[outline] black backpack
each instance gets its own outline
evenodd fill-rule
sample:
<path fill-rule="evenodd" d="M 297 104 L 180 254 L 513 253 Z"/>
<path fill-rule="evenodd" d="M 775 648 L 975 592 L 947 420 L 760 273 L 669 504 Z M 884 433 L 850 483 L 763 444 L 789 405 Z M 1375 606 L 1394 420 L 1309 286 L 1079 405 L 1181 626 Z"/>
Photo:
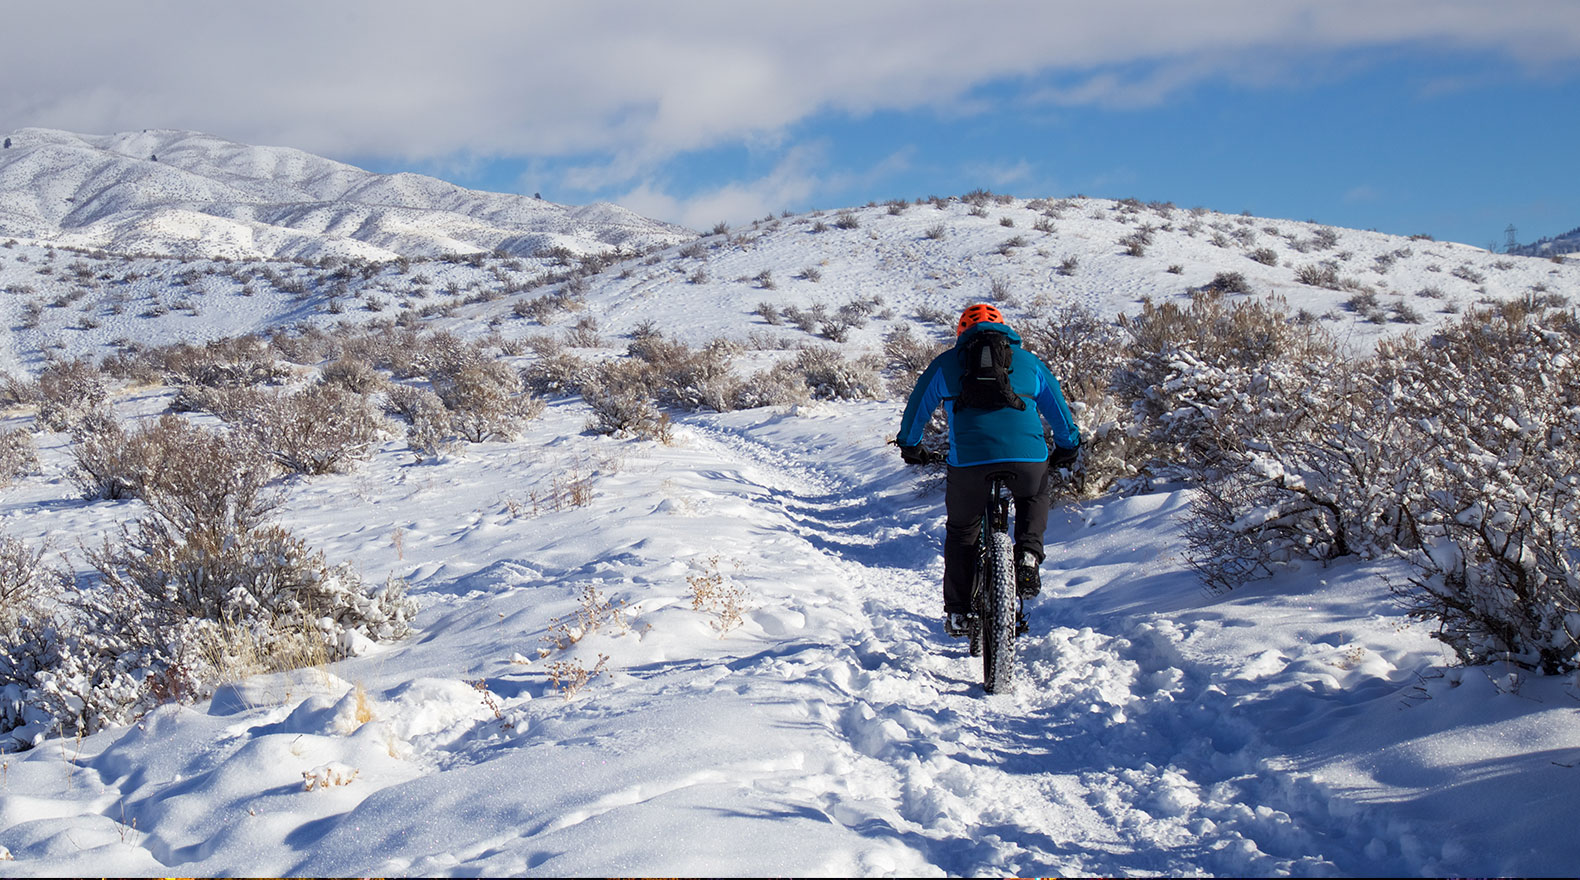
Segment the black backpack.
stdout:
<path fill-rule="evenodd" d="M 1008 335 L 999 331 L 983 330 L 970 339 L 960 354 L 962 362 L 961 390 L 955 400 L 955 407 L 994 410 L 1008 406 L 1020 410 L 1026 409 L 1026 402 L 1013 391 L 1009 377 L 1012 370 L 1013 351 Z"/>

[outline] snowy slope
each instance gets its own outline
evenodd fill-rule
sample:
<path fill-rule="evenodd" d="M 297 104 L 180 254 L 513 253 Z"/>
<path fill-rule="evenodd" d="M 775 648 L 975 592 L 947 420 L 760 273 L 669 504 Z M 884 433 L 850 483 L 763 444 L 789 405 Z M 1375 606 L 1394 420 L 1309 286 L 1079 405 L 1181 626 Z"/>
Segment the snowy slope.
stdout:
<path fill-rule="evenodd" d="M 688 239 L 693 234 L 607 204 L 573 208 L 522 196 L 478 192 L 414 174 L 379 175 L 293 149 L 244 145 L 193 132 L 160 131 L 94 136 L 31 128 L 11 132 L 9 149 L 0 150 L 0 235 L 37 239 L 60 245 L 136 254 L 164 254 L 200 257 L 283 257 L 306 259 L 335 255 L 380 259 L 500 250 L 522 256 L 559 246 L 582 254 L 622 246 L 639 249 Z"/>
<path fill-rule="evenodd" d="M 1358 352 L 1386 335 L 1423 332 L 1484 302 L 1526 297 L 1562 299 L 1580 288 L 1580 262 L 1493 254 L 1470 246 L 1292 221 L 1098 199 L 1004 199 L 955 200 L 892 209 L 886 205 L 788 217 L 655 249 L 586 275 L 576 311 L 557 310 L 540 320 L 521 310 L 564 286 L 560 280 L 579 267 L 560 257 L 451 259 L 379 264 L 132 258 L 113 253 L 68 251 L 29 239 L 0 239 L 0 307 L 0 370 L 35 370 L 47 351 L 63 356 L 104 355 L 126 340 L 154 343 L 233 336 L 306 320 L 323 325 L 411 318 L 468 334 L 495 332 L 516 339 L 591 317 L 606 333 L 621 334 L 652 319 L 666 332 L 695 343 L 720 336 L 774 348 L 827 341 L 814 320 L 809 332 L 765 320 L 759 305 L 833 313 L 857 300 L 862 323 L 847 328 L 849 346 L 876 349 L 884 333 L 901 324 L 924 324 L 946 334 L 963 306 L 986 298 L 1020 321 L 1075 303 L 1107 316 L 1136 312 L 1142 299 L 1182 299 L 1226 272 L 1243 276 L 1249 295 L 1282 297 L 1291 312 L 1305 312 Z M 166 212 L 162 222 L 188 221 L 193 235 L 219 235 L 206 214 Z M 1152 240 L 1134 257 L 1121 242 L 1145 230 Z M 410 235 L 430 242 L 436 228 L 414 219 Z M 236 247 L 251 247 L 257 237 L 236 227 Z M 1314 273 L 1332 280 L 1303 284 Z"/>
<path fill-rule="evenodd" d="M 284 520 L 335 558 L 352 558 L 368 577 L 408 576 L 424 606 L 413 638 L 322 670 L 250 679 L 197 706 L 165 706 L 135 725 L 6 757 L 0 808 L 2 875 L 588 875 L 1403 875 L 1563 873 L 1580 862 L 1580 846 L 1562 828 L 1575 802 L 1570 776 L 1580 745 L 1571 684 L 1449 668 L 1424 628 L 1401 620 L 1387 600 L 1381 563 L 1309 570 L 1220 599 L 1207 598 L 1178 558 L 1185 492 L 1173 491 L 1055 511 L 1044 597 L 1030 604 L 1026 683 L 1013 697 L 981 697 L 978 666 L 937 629 L 941 493 L 937 478 L 904 468 L 883 444 L 898 415 L 890 403 L 682 417 L 673 446 L 586 436 L 581 403 L 560 401 L 521 443 L 484 445 L 441 465 L 412 465 L 394 444 L 356 474 L 293 484 Z M 93 534 L 128 512 L 114 505 L 73 503 L 47 474 L 7 494 L 0 524 L 14 535 Z M 587 588 L 620 607 L 625 618 L 553 648 L 554 620 L 572 620 Z M 738 590 L 739 626 L 693 597 L 715 575 L 723 591 Z M 552 662 L 600 668 L 569 700 L 549 681 Z M 583 507 L 566 500 L 566 480 L 586 480 L 592 496 Z M 121 406 L 151 412 L 161 403 L 146 392 Z"/>
<path fill-rule="evenodd" d="M 1185 488 L 1058 508 L 1051 519 L 1044 596 L 1029 605 L 1028 682 L 1013 695 L 984 699 L 977 666 L 938 631 L 942 490 L 938 475 L 902 467 L 892 449 L 898 400 L 677 416 L 672 446 L 589 435 L 582 402 L 559 399 L 517 442 L 477 444 L 437 463 L 417 464 L 397 440 L 351 474 L 287 481 L 280 521 L 333 560 L 352 560 L 366 579 L 406 578 L 422 607 L 413 637 L 327 668 L 238 681 L 202 705 L 162 707 L 135 725 L 0 757 L 0 875 L 1277 875 L 1573 874 L 1580 845 L 1568 831 L 1580 745 L 1575 682 L 1453 666 L 1426 626 L 1406 620 L 1388 596 L 1389 562 L 1312 567 L 1211 598 L 1181 560 Z M 566 264 L 544 259 L 317 265 L 157 259 L 54 249 L 28 236 L 0 250 L 1 368 L 27 371 L 46 354 L 103 354 L 125 344 L 213 338 L 294 323 L 388 320 L 402 314 L 465 335 L 554 336 L 591 317 L 611 356 L 647 321 L 692 343 L 727 335 L 765 361 L 828 338 L 762 314 L 864 303 L 843 348 L 870 351 L 893 326 L 942 327 L 968 301 L 994 299 L 1019 323 L 1071 302 L 1114 316 L 1239 271 L 1255 295 L 1280 295 L 1362 351 L 1386 334 L 1421 332 L 1484 299 L 1574 296 L 1580 266 L 1315 224 L 1101 200 L 975 200 L 780 218 L 626 259 L 588 277 L 574 308 L 532 317 L 522 307 L 561 291 Z M 41 434 L 42 470 L 0 493 L 0 532 L 64 551 L 84 574 L 80 548 L 138 515 L 136 503 L 82 502 L 67 479 L 69 439 Z M 241 151 L 250 158 L 191 158 L 232 170 L 169 186 L 222 186 L 268 201 L 276 184 L 326 199 L 347 181 L 308 157 Z M 174 163 L 183 143 L 131 138 L 94 147 Z M 169 390 L 122 390 L 115 404 L 126 417 L 161 412 Z M 433 199 L 423 182 L 390 180 L 390 201 Z M 1332 265 L 1339 290 L 1301 282 L 1302 269 Z M 599 672 L 573 694 L 560 686 L 576 668 Z M 1120 242 L 1148 226 L 1152 240 L 1134 257 Z M 596 627 L 577 622 L 588 603 L 603 610 Z M 437 235 L 421 215 L 410 234 Z M 11 411 L 0 429 L 30 423 Z"/>
<path fill-rule="evenodd" d="M 1365 352 L 1384 336 L 1424 332 L 1477 306 L 1518 297 L 1565 301 L 1580 289 L 1580 262 L 1493 254 L 1472 246 L 1294 221 L 1101 199 L 1024 199 L 1005 196 L 975 204 L 957 199 L 896 209 L 883 205 L 785 217 L 702 239 L 613 267 L 590 280 L 587 311 L 607 330 L 623 333 L 654 319 L 663 331 L 697 343 L 720 335 L 755 345 L 826 343 L 815 321 L 811 331 L 797 330 L 788 317 L 773 325 L 761 315 L 761 305 L 833 313 L 855 301 L 866 321 L 848 329 L 848 345 L 876 349 L 886 331 L 903 324 L 920 324 L 948 336 L 961 309 L 975 301 L 994 302 L 1015 320 L 1037 319 L 1062 306 L 1083 306 L 1106 318 L 1138 311 L 1141 301 L 1182 300 L 1226 273 L 1242 276 L 1248 296 L 1280 298 L 1290 312 L 1318 321 L 1354 352 Z M 461 309 L 448 326 L 479 332 L 486 326 L 508 335 L 532 335 L 542 328 L 507 319 L 523 294 Z M 1144 231 L 1151 240 L 1136 257 L 1123 242 Z M 1321 284 L 1303 282 L 1312 272 L 1332 279 Z"/>

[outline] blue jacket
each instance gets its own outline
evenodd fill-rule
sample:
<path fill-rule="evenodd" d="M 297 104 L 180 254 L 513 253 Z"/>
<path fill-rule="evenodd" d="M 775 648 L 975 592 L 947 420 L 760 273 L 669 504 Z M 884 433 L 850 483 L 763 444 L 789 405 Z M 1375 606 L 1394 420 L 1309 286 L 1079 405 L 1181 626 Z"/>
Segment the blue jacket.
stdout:
<path fill-rule="evenodd" d="M 922 374 L 908 399 L 897 441 L 902 447 L 919 445 L 925 426 L 940 403 L 944 405 L 949 428 L 949 465 L 960 466 L 1045 460 L 1049 453 L 1040 419 L 1048 420 L 1056 446 L 1070 450 L 1080 444 L 1080 435 L 1057 380 L 1039 358 L 1021 348 L 1021 339 L 1015 331 L 1002 323 L 982 322 L 972 326 L 957 338 L 954 348 L 937 356 Z M 1036 404 L 1021 411 L 1007 406 L 996 410 L 967 408 L 957 411 L 954 406 L 964 370 L 962 358 L 967 343 L 975 334 L 993 329 L 1007 334 L 1013 354 L 1010 377 L 1011 387 L 1019 397 Z"/>

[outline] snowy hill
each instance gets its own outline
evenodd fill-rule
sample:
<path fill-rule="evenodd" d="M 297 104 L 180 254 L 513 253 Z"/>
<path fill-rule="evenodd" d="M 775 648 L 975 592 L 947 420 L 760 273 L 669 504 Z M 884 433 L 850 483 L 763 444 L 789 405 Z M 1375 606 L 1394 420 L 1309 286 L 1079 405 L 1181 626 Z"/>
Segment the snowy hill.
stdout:
<path fill-rule="evenodd" d="M 499 251 L 523 257 L 561 246 L 580 254 L 618 247 L 640 249 L 689 239 L 692 233 L 607 204 L 573 208 L 527 197 L 471 191 L 439 180 L 412 174 L 379 175 L 289 148 L 248 146 L 193 132 L 159 131 L 92 136 L 42 129 L 22 129 L 7 136 L 11 147 L 0 151 L 0 235 L 35 239 L 57 245 L 135 254 L 238 258 L 256 257 L 308 259 L 334 255 L 372 259 Z"/>
<path fill-rule="evenodd" d="M 592 434 L 586 401 L 561 395 L 516 440 L 482 442 L 418 462 L 402 439 L 387 436 L 351 473 L 280 479 L 282 525 L 371 581 L 404 580 L 420 605 L 413 636 L 319 668 L 243 678 L 196 705 L 166 704 L 136 722 L 80 738 L 55 736 L 0 762 L 0 876 L 251 875 L 1493 875 L 1574 873 L 1580 845 L 1568 831 L 1580 745 L 1573 682 L 1502 668 L 1464 669 L 1394 603 L 1385 579 L 1402 577 L 1400 562 L 1339 559 L 1211 597 L 1182 558 L 1191 489 L 1172 484 L 1054 510 L 1042 597 L 1028 604 L 1025 684 L 1012 695 L 983 698 L 976 664 L 938 630 L 942 488 L 938 475 L 903 467 L 891 446 L 901 401 L 827 401 L 726 412 L 675 412 L 668 444 Z M 63 202 L 81 187 L 6 209 L 48 224 L 0 249 L 1 367 L 34 373 L 47 356 L 97 355 L 304 324 L 428 328 L 497 341 L 516 367 L 537 363 L 530 344 L 551 337 L 590 359 L 616 359 L 644 326 L 695 344 L 724 336 L 748 368 L 828 345 L 856 356 L 902 325 L 943 340 L 964 303 L 992 299 L 1018 324 L 1072 303 L 1111 317 L 1215 283 L 1282 297 L 1362 352 L 1385 335 L 1423 332 L 1483 300 L 1571 297 L 1580 287 L 1580 265 L 1314 224 L 1100 199 L 963 198 L 791 216 L 693 240 L 683 236 L 607 263 L 568 254 L 464 259 L 163 259 L 49 246 L 51 231 L 78 209 L 86 230 L 124 211 Z M 132 174 L 161 223 L 209 231 L 212 213 L 171 214 L 168 204 L 276 205 L 288 189 L 318 208 L 363 185 L 411 212 L 415 240 L 437 241 L 435 205 L 494 203 L 417 179 L 379 179 L 289 151 L 182 149 L 186 135 L 33 144 L 36 170 L 89 149 L 114 175 Z M 81 552 L 144 513 L 141 501 L 85 501 L 72 484 L 73 438 L 36 431 L 40 467 L 0 493 L 0 533 L 63 552 L 80 582 L 94 577 Z M 175 391 L 133 382 L 114 390 L 115 413 L 132 423 L 168 410 Z M 47 187 L 78 178 L 71 162 L 32 172 Z M 0 414 L 0 430 L 34 428 L 30 409 Z"/>
<path fill-rule="evenodd" d="M 875 349 L 886 331 L 916 321 L 945 333 L 962 307 L 977 300 L 995 301 L 1016 319 L 1032 318 L 1060 305 L 1081 304 L 1107 317 L 1134 312 L 1142 299 L 1182 299 L 1223 275 L 1248 296 L 1279 296 L 1361 352 L 1386 335 L 1424 331 L 1478 303 L 1532 296 L 1555 302 L 1580 288 L 1580 262 L 1500 255 L 1460 244 L 1140 202 L 1097 199 L 1021 199 L 980 195 L 904 206 L 880 205 L 784 217 L 697 239 L 577 255 L 570 249 L 522 258 L 486 254 L 383 262 L 360 258 L 296 260 L 163 259 L 59 248 L 29 239 L 0 239 L 0 320 L 12 331 L 0 341 L 0 370 L 33 371 L 47 352 L 67 356 L 107 354 L 129 341 L 150 344 L 231 337 L 289 324 L 391 321 L 520 338 L 590 317 L 604 332 L 622 333 L 653 319 L 667 332 L 694 343 L 721 336 L 756 345 L 765 334 L 791 346 L 842 337 L 853 347 Z M 194 230 L 207 230 L 208 215 L 163 211 L 164 224 L 186 217 Z M 574 310 L 546 301 L 564 298 L 573 287 Z M 485 201 L 493 196 L 461 192 L 455 199 Z"/>
<path fill-rule="evenodd" d="M 870 312 L 891 314 L 848 329 L 853 343 L 874 345 L 893 324 L 936 313 L 942 330 L 950 331 L 960 310 L 973 301 L 991 301 L 1018 317 L 1034 317 L 1060 305 L 1079 304 L 1107 317 L 1134 312 L 1142 300 L 1182 299 L 1223 276 L 1241 296 L 1277 296 L 1363 351 L 1383 336 L 1425 330 L 1477 304 L 1523 297 L 1570 296 L 1580 285 L 1580 263 L 1493 254 L 1469 245 L 1162 204 L 1087 198 L 1033 199 L 980 195 L 904 205 L 876 205 L 760 221 L 612 268 L 590 280 L 589 303 L 603 326 L 621 332 L 661 312 L 683 314 L 686 319 L 664 330 L 697 341 L 715 335 L 742 337 L 750 330 L 782 332 L 757 314 L 761 304 L 833 312 L 855 300 L 880 298 Z M 514 305 L 507 298 L 460 313 L 494 318 Z"/>

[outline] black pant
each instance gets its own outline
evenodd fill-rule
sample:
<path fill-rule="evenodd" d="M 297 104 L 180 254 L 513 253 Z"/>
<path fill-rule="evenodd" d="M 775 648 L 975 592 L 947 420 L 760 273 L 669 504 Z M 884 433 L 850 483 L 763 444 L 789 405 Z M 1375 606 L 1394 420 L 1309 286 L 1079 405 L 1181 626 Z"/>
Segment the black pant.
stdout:
<path fill-rule="evenodd" d="M 1013 530 L 1017 560 L 1022 551 L 1032 551 L 1040 562 L 1044 555 L 1043 537 L 1047 524 L 1051 499 L 1050 471 L 1046 461 L 1034 462 L 1015 462 L 948 468 L 946 489 L 946 532 L 944 548 L 944 604 L 946 613 L 969 611 L 972 584 L 978 559 L 977 541 L 989 495 L 991 474 L 1006 474 L 1008 485 L 1015 499 Z"/>

